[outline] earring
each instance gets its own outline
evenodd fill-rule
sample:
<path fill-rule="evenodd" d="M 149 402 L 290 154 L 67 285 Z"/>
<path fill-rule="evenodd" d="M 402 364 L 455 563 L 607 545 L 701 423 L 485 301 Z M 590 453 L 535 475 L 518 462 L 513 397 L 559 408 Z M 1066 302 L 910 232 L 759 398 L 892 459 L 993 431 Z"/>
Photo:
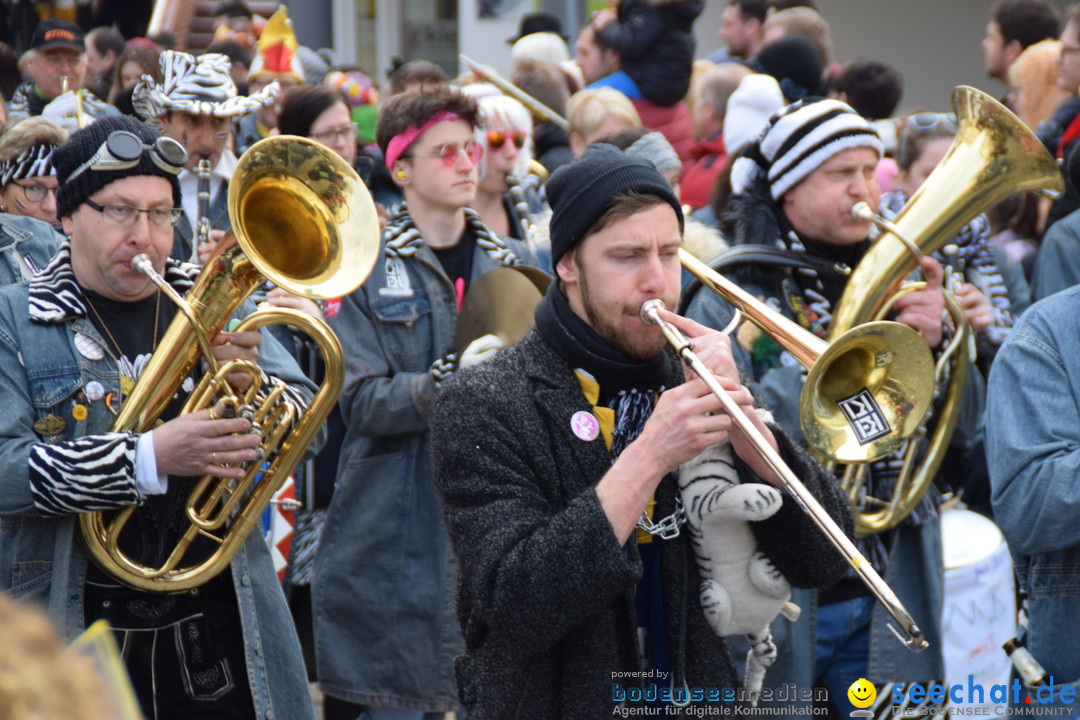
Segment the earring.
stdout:
<path fill-rule="evenodd" d="M 395 177 L 402 180 L 406 178 L 406 174 L 403 170 L 399 170 L 395 172 Z"/>

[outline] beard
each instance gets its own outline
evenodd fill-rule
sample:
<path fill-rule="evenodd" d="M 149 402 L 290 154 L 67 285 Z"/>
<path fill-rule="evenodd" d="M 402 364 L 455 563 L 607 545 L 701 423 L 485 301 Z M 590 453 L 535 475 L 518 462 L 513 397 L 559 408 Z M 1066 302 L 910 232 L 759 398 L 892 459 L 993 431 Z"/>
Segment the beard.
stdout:
<path fill-rule="evenodd" d="M 644 325 L 639 332 L 631 332 L 630 328 L 618 322 L 628 315 L 640 314 L 640 304 L 636 306 L 627 304 L 620 307 L 618 316 L 613 319 L 605 316 L 604 312 L 593 300 L 586 277 L 587 273 L 583 271 L 580 280 L 581 299 L 588 323 L 599 336 L 609 345 L 637 361 L 651 360 L 662 352 L 666 344 L 665 336 L 658 326 Z M 666 307 L 672 307 L 674 303 L 673 299 L 663 298 Z"/>

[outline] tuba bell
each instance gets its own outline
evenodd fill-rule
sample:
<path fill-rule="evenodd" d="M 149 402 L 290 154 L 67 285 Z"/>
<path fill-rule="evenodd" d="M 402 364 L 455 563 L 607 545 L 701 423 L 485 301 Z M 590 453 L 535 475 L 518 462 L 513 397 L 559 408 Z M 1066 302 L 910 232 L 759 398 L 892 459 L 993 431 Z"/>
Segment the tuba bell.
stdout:
<path fill-rule="evenodd" d="M 312 336 L 326 360 L 326 378 L 301 418 L 292 417 L 290 405 L 278 402 L 283 387 L 262 388 L 257 366 L 234 360 L 218 366 L 210 352 L 210 342 L 242 304 L 265 280 L 313 300 L 344 296 L 360 285 L 373 268 L 379 245 L 379 226 L 373 201 L 355 171 L 335 153 L 304 137 L 278 136 L 259 141 L 241 156 L 229 187 L 228 208 L 236 239 L 221 243 L 183 299 L 158 276 L 148 261 L 138 266 L 178 305 L 178 312 L 113 423 L 113 432 L 148 432 L 200 359 L 210 366 L 180 413 L 191 413 L 223 402 L 237 414 L 249 418 L 262 435 L 262 460 L 248 464 L 242 480 L 202 476 L 186 500 L 184 512 L 189 525 L 162 565 L 150 568 L 127 556 L 119 547 L 120 533 L 136 509 L 81 514 L 80 529 L 87 552 L 106 572 L 131 587 L 152 592 L 180 592 L 203 584 L 226 569 L 275 493 L 299 461 L 339 397 L 344 380 L 344 362 L 338 338 L 325 323 L 288 309 L 261 310 L 248 316 L 235 330 L 255 330 L 272 323 L 288 323 Z M 233 392 L 225 377 L 239 371 L 251 374 L 253 385 L 241 396 Z M 213 550 L 205 558 L 187 559 L 192 542 L 201 537 L 212 541 Z"/>
<path fill-rule="evenodd" d="M 900 286 L 917 265 L 916 253 L 929 254 L 941 248 L 956 232 L 986 209 L 1014 193 L 1036 190 L 1055 197 L 1064 191 L 1063 174 L 1039 140 L 1013 113 L 984 92 L 962 85 L 954 90 L 952 99 L 958 122 L 956 138 L 943 159 L 890 225 L 875 242 L 850 277 L 833 313 L 830 339 L 837 338 L 856 327 L 886 316 L 898 296 L 909 290 Z M 912 441 L 904 451 L 904 464 L 891 498 L 874 498 L 865 492 L 866 466 L 846 466 L 842 483 L 855 510 L 856 531 L 861 535 L 875 534 L 898 526 L 921 500 L 941 465 L 960 411 L 960 401 L 970 357 L 964 316 L 947 295 L 947 306 L 958 331 L 942 355 L 952 367 L 937 365 L 939 408 L 932 432 L 924 425 L 914 438 L 926 443 Z"/>

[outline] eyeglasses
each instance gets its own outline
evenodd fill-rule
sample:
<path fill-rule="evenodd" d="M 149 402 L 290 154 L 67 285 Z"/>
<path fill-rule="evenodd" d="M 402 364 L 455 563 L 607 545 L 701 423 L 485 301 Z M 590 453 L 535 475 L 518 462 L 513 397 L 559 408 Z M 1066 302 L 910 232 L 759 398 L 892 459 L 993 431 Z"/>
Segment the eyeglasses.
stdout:
<path fill-rule="evenodd" d="M 13 180 L 12 183 L 22 188 L 24 195 L 28 201 L 36 203 L 42 202 L 46 198 L 47 194 L 51 193 L 56 196 L 57 188 L 47 186 L 37 183 L 24 184 Z"/>
<path fill-rule="evenodd" d="M 524 132 L 516 131 L 509 135 L 499 131 L 493 130 L 488 132 L 487 137 L 489 146 L 493 149 L 497 150 L 502 148 L 507 139 L 512 140 L 514 146 L 518 149 L 523 148 L 527 137 Z"/>
<path fill-rule="evenodd" d="M 308 136 L 314 139 L 325 145 L 329 145 L 340 139 L 356 139 L 358 135 L 358 130 L 355 124 L 351 123 L 347 125 L 314 133 L 310 133 Z"/>
<path fill-rule="evenodd" d="M 1061 53 L 1062 57 L 1066 57 L 1070 54 L 1075 53 L 1080 53 L 1080 47 L 1073 47 L 1062 45 L 1061 49 Z"/>
<path fill-rule="evenodd" d="M 160 137 L 155 140 L 153 145 L 144 144 L 141 138 L 133 132 L 125 130 L 116 130 L 110 134 L 91 158 L 81 165 L 68 177 L 68 181 L 72 180 L 88 169 L 99 171 L 113 171 L 130 169 L 138 165 L 145 151 L 150 151 L 150 157 L 159 168 L 173 175 L 178 174 L 185 164 L 188 156 L 186 151 L 180 143 L 170 137 Z"/>
<path fill-rule="evenodd" d="M 126 227 L 132 226 L 137 220 L 140 213 L 145 213 L 150 226 L 156 228 L 162 228 L 175 225 L 179 220 L 182 212 L 181 208 L 154 208 L 144 209 L 120 205 L 101 205 L 87 198 L 84 203 L 89 207 L 101 213 L 105 222 L 111 225 Z"/>
<path fill-rule="evenodd" d="M 416 157 L 439 158 L 446 167 L 453 167 L 460 156 L 465 156 L 474 164 L 478 163 L 483 155 L 483 147 L 478 143 L 474 141 L 469 141 L 463 149 L 455 143 L 447 143 L 442 145 L 437 148 L 435 153 L 423 155 L 413 155 L 401 156 L 405 159 Z"/>

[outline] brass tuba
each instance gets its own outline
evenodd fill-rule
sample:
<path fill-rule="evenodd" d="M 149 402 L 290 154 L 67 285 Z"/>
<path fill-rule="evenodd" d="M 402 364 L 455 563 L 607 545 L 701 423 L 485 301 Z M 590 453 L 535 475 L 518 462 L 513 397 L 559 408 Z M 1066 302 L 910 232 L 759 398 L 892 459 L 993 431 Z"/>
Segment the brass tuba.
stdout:
<path fill-rule="evenodd" d="M 183 299 L 159 277 L 147 260 L 139 266 L 180 308 L 114 422 L 113 431 L 148 432 L 197 363 L 203 359 L 210 367 L 180 413 L 186 414 L 223 402 L 237 414 L 249 417 L 262 436 L 263 461 L 250 463 L 242 480 L 226 480 L 207 475 L 199 479 L 184 505 L 189 526 L 161 567 L 147 567 L 126 556 L 119 548 L 119 535 L 135 509 L 80 515 L 81 534 L 89 554 L 102 568 L 126 585 L 152 592 L 180 592 L 203 584 L 225 569 L 250 532 L 259 525 L 259 517 L 300 459 L 338 398 L 345 378 L 342 351 L 336 336 L 325 323 L 291 310 L 260 310 L 246 318 L 235 331 L 250 330 L 281 321 L 308 333 L 320 347 L 326 362 L 326 379 L 301 417 L 293 418 L 290 406 L 278 402 L 282 388 L 261 388 L 259 369 L 246 362 L 231 361 L 218 366 L 209 350 L 210 339 L 223 328 L 244 300 L 266 279 L 296 294 L 315 299 L 343 296 L 358 287 L 373 268 L 379 245 L 379 228 L 374 204 L 357 173 L 335 153 L 308 139 L 277 135 L 254 144 L 240 159 L 229 188 L 228 207 L 236 242 L 222 242 Z M 192 542 L 199 537 L 210 539 L 216 547 L 205 559 L 184 562 Z M 240 397 L 228 386 L 227 374 L 245 370 L 254 378 L 251 388 Z"/>
<path fill-rule="evenodd" d="M 1016 192 L 1039 191 L 1055 197 L 1064 191 L 1063 174 L 1039 140 L 1012 112 L 983 92 L 963 85 L 955 89 L 952 98 L 958 122 L 956 138 L 942 161 L 903 208 L 893 223 L 895 230 L 885 229 L 850 277 L 834 310 L 830 338 L 838 338 L 857 326 L 885 317 L 899 294 L 908 291 L 900 286 L 917 265 L 915 253 L 930 254 L 942 247 L 963 226 L 992 205 Z M 912 440 L 904 451 L 904 464 L 891 498 L 875 498 L 864 492 L 865 466 L 847 466 L 842 483 L 855 509 L 856 531 L 863 536 L 895 528 L 918 504 L 939 469 L 957 420 L 967 366 L 971 359 L 963 333 L 967 322 L 955 304 L 947 304 L 959 331 L 954 339 L 958 343 L 945 351 L 952 368 L 938 366 L 937 373 L 945 382 L 937 387 L 942 399 L 935 426 L 926 438 L 926 445 Z M 925 425 L 915 439 L 927 432 Z"/>

